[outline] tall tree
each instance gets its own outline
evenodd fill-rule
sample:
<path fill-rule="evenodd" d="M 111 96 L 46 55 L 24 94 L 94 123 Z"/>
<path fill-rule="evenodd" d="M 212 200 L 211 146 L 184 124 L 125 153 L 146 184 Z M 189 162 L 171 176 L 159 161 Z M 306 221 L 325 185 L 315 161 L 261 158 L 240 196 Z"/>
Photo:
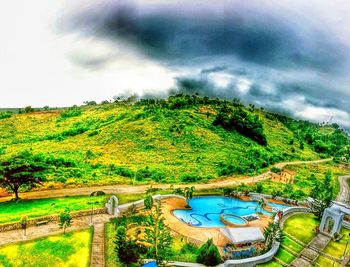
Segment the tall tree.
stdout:
<path fill-rule="evenodd" d="M 311 210 L 315 215 L 319 219 L 321 219 L 323 215 L 324 210 L 330 205 L 334 197 L 334 187 L 332 183 L 332 174 L 331 172 L 327 172 L 323 180 L 324 181 L 320 181 L 316 180 L 313 188 L 310 195 L 313 199 L 311 203 Z"/>
<path fill-rule="evenodd" d="M 172 241 L 172 236 L 171 236 L 169 227 L 165 223 L 163 215 L 161 208 L 161 204 L 160 200 L 157 200 L 156 203 L 152 209 L 150 216 L 148 216 L 145 222 L 145 235 L 144 242 L 150 244 L 148 251 L 148 257 L 155 259 L 159 265 L 162 265 L 167 258 L 170 253 Z"/>
<path fill-rule="evenodd" d="M 135 242 L 127 238 L 125 226 L 118 226 L 118 227 L 116 231 L 116 237 L 114 242 L 116 246 L 115 247 L 115 251 L 117 254 L 119 260 L 129 266 L 132 263 L 134 263 L 138 261 L 140 253 L 139 248 Z"/>
<path fill-rule="evenodd" d="M 34 155 L 27 151 L 25 151 L 13 157 L 3 161 L 0 164 L 0 186 L 4 187 L 14 192 L 15 196 L 15 200 L 18 200 L 19 198 L 18 192 L 21 186 L 25 185 L 28 186 L 34 186 L 39 185 L 45 180 L 45 176 L 43 172 L 48 168 L 47 164 L 39 157 Z"/>

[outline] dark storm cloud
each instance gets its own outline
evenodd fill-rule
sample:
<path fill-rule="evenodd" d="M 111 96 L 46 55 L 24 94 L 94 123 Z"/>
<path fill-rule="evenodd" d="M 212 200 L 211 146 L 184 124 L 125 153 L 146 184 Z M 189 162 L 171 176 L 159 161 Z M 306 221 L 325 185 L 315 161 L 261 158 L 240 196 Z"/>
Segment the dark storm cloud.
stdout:
<path fill-rule="evenodd" d="M 137 46 L 150 56 L 167 61 L 175 60 L 183 64 L 189 64 L 192 57 L 208 57 L 235 56 L 242 60 L 262 65 L 277 67 L 300 67 L 313 68 L 321 71 L 330 72 L 339 70 L 342 66 L 344 55 L 344 49 L 334 42 L 333 39 L 316 29 L 305 39 L 299 33 L 291 24 L 284 23 L 282 18 L 267 13 L 263 14 L 242 11 L 228 8 L 224 13 L 203 16 L 199 15 L 195 16 L 185 8 L 178 10 L 153 9 L 147 12 L 147 4 L 145 7 L 128 4 L 120 5 L 113 3 L 104 6 L 94 12 L 83 13 L 75 17 L 73 25 L 85 28 L 90 26 L 93 33 L 110 38 L 123 39 Z"/>
<path fill-rule="evenodd" d="M 67 24 L 70 31 L 78 31 L 95 37 L 124 43 L 137 48 L 143 54 L 175 70 L 188 69 L 188 73 L 176 78 L 177 92 L 192 93 L 227 98 L 238 97 L 245 101 L 293 115 L 306 108 L 316 109 L 322 113 L 333 112 L 339 115 L 338 121 L 350 128 L 350 81 L 347 77 L 349 70 L 349 42 L 341 41 L 342 32 L 335 32 L 322 17 L 326 14 L 332 14 L 333 10 L 325 9 L 324 14 L 315 12 L 316 6 L 298 1 L 299 10 L 293 0 L 275 10 L 273 4 L 262 5 L 258 0 L 247 3 L 238 1 L 220 2 L 213 8 L 206 8 L 206 0 L 197 6 L 180 0 L 178 4 L 151 4 L 141 1 L 136 5 L 131 2 L 105 1 L 105 4 L 86 9 L 71 16 Z M 100 67 L 99 62 L 85 62 L 81 60 L 77 63 L 89 67 L 93 63 Z M 303 112 L 301 116 L 308 118 Z M 318 117 L 311 114 L 310 118 Z"/>

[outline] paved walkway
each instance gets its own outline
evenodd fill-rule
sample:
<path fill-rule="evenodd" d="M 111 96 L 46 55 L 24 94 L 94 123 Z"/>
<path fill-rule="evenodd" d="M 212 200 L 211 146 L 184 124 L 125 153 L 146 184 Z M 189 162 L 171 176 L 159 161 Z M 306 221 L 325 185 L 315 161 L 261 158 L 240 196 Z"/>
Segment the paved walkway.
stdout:
<path fill-rule="evenodd" d="M 94 226 L 94 234 L 92 244 L 90 267 L 103 267 L 104 265 L 104 222 L 100 222 L 102 223 L 96 223 Z"/>
<path fill-rule="evenodd" d="M 63 230 L 58 227 L 58 222 L 51 222 L 45 225 L 36 226 L 32 226 L 27 228 L 27 234 L 25 238 L 23 235 L 23 230 L 15 230 L 0 232 L 0 246 L 25 240 L 31 240 L 42 237 L 63 233 Z M 90 216 L 83 216 L 85 217 L 73 218 L 72 226 L 67 229 L 67 231 L 71 231 L 85 229 L 89 227 L 90 220 Z M 99 225 L 109 221 L 112 216 L 105 214 L 93 215 L 93 223 Z"/>
<path fill-rule="evenodd" d="M 108 194 L 135 194 L 144 193 L 149 186 L 150 185 L 142 185 L 138 186 L 128 185 L 111 185 L 107 186 L 89 187 L 74 188 L 34 191 L 19 194 L 22 199 L 31 199 L 50 198 L 67 196 L 86 195 L 90 195 L 94 191 L 103 191 Z M 254 183 L 260 181 L 265 180 L 271 177 L 271 173 L 269 171 L 267 172 L 256 176 L 250 177 L 240 177 L 234 176 L 228 177 L 224 177 L 223 180 L 216 180 L 212 182 L 203 184 L 199 184 L 173 185 L 175 187 L 179 187 L 181 188 L 189 186 L 195 186 L 197 190 L 218 188 L 230 186 L 238 185 L 242 183 Z M 285 167 L 287 165 L 312 164 L 324 163 L 333 160 L 330 158 L 328 159 L 317 160 L 311 161 L 302 161 L 284 162 L 275 164 L 274 167 L 281 168 Z M 153 186 L 162 189 L 167 189 L 172 185 L 168 184 L 157 184 Z M 9 197 L 4 197 L 0 198 L 0 202 L 9 201 L 13 196 Z"/>
<path fill-rule="evenodd" d="M 290 266 L 295 267 L 307 267 L 312 266 L 318 257 L 320 253 L 328 244 L 331 240 L 331 238 L 325 235 L 320 233 L 315 237 L 313 239 L 308 245 L 309 246 L 305 247 L 299 255 L 299 257 L 294 260 L 290 265 Z"/>

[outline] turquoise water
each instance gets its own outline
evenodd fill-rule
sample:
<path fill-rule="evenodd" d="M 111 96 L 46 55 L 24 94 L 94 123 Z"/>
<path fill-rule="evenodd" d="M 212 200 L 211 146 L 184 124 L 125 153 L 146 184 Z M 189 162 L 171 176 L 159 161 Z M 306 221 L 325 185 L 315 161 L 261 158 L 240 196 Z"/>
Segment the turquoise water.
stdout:
<path fill-rule="evenodd" d="M 270 216 L 273 215 L 263 209 L 260 211 L 259 207 L 258 202 L 252 201 L 244 201 L 237 199 L 225 197 L 217 196 L 211 196 L 209 197 L 198 197 L 192 198 L 189 202 L 189 204 L 192 208 L 192 210 L 174 210 L 173 213 L 178 219 L 184 221 L 184 222 L 194 226 L 206 228 L 211 227 L 222 227 L 226 226 L 220 221 L 220 214 L 233 214 L 237 216 L 241 216 L 254 215 L 259 211 Z M 283 208 L 288 208 L 289 206 L 278 204 L 271 203 L 274 207 Z M 244 224 L 244 221 L 238 218 L 234 223 L 239 224 Z M 233 217 L 230 218 L 234 221 Z"/>
<path fill-rule="evenodd" d="M 242 225 L 246 224 L 246 222 L 243 218 L 228 214 L 224 214 L 226 215 L 223 215 L 224 219 L 228 222 L 232 223 L 236 225 Z"/>

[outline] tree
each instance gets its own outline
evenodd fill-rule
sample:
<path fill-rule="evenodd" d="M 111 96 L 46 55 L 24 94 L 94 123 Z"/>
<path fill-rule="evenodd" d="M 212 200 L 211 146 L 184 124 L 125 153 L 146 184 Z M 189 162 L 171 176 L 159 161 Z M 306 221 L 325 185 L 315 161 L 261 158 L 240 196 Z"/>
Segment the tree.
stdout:
<path fill-rule="evenodd" d="M 258 202 L 258 207 L 256 208 L 257 212 L 262 213 L 263 208 L 266 207 L 266 203 L 264 199 L 262 197 Z"/>
<path fill-rule="evenodd" d="M 165 222 L 161 208 L 161 204 L 160 200 L 157 200 L 155 205 L 151 210 L 151 214 L 146 218 L 145 223 L 145 231 L 144 242 L 150 245 L 147 252 L 147 256 L 156 260 L 159 265 L 163 264 L 164 260 L 166 260 L 169 255 L 171 251 L 172 238 L 169 227 L 165 223 Z"/>
<path fill-rule="evenodd" d="M 35 111 L 31 106 L 27 106 L 26 108 L 25 106 L 24 113 L 31 113 Z"/>
<path fill-rule="evenodd" d="M 262 193 L 264 189 L 263 184 L 259 183 L 257 183 L 255 188 L 256 192 L 260 194 L 261 193 Z"/>
<path fill-rule="evenodd" d="M 9 159 L 5 160 L 0 163 L 0 186 L 7 188 L 14 192 L 15 196 L 15 200 L 19 199 L 18 191 L 21 186 L 25 185 L 29 187 L 40 185 L 45 181 L 45 177 L 44 172 L 48 167 L 44 161 L 40 157 L 36 156 L 29 152 L 25 151 Z"/>
<path fill-rule="evenodd" d="M 184 195 L 186 199 L 186 206 L 190 207 L 189 206 L 189 200 L 192 199 L 194 191 L 195 191 L 195 187 L 193 186 L 191 187 L 186 187 L 184 190 Z"/>
<path fill-rule="evenodd" d="M 282 242 L 284 238 L 284 233 L 282 228 L 281 227 L 279 222 L 275 223 L 274 222 L 270 222 L 266 228 L 264 229 L 265 243 L 265 251 L 266 251 L 270 250 L 274 242 L 275 241 Z"/>
<path fill-rule="evenodd" d="M 215 266 L 221 263 L 221 257 L 217 247 L 213 244 L 213 240 L 212 239 L 208 239 L 207 242 L 200 247 L 197 252 L 197 256 L 196 261 L 197 263 L 201 263 L 208 266 Z"/>
<path fill-rule="evenodd" d="M 311 210 L 315 215 L 318 219 L 321 219 L 323 215 L 324 210 L 330 205 L 333 199 L 334 195 L 334 187 L 332 183 L 332 174 L 331 172 L 327 172 L 322 182 L 316 180 L 313 188 L 310 195 L 313 199 L 311 203 Z"/>
<path fill-rule="evenodd" d="M 125 226 L 118 226 L 117 230 L 116 231 L 116 238 L 114 242 L 116 246 L 115 247 L 115 251 L 120 261 L 124 263 L 129 265 L 130 264 L 138 261 L 139 257 L 139 248 L 135 242 L 128 239 L 127 239 Z"/>
<path fill-rule="evenodd" d="M 59 224 L 60 228 L 63 228 L 65 235 L 66 229 L 66 228 L 70 227 L 72 222 L 72 217 L 70 213 L 69 209 L 66 209 L 60 213 L 59 216 Z"/>

